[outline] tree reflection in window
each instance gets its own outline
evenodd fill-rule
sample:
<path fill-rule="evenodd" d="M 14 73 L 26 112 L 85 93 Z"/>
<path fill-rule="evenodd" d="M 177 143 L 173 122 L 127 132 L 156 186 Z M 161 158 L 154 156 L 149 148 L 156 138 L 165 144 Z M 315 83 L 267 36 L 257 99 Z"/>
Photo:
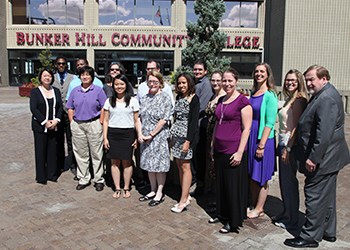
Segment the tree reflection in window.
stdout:
<path fill-rule="evenodd" d="M 99 25 L 115 25 L 148 26 L 154 26 L 159 25 L 170 26 L 171 1 L 165 0 L 99 0 Z"/>

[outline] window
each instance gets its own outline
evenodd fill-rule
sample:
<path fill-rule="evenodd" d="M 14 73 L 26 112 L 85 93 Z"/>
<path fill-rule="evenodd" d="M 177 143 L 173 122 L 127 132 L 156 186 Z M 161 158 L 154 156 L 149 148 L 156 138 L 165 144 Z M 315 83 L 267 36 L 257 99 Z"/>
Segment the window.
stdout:
<path fill-rule="evenodd" d="M 234 1 L 225 1 L 226 6 L 226 10 L 224 14 L 220 23 L 221 28 L 222 27 L 234 27 L 251 28 L 255 28 L 257 27 L 258 11 L 258 3 L 256 2 Z"/>
<path fill-rule="evenodd" d="M 161 25 L 166 26 L 170 26 L 171 2 L 170 0 L 103 0 L 99 0 L 99 25 L 113 25 L 152 26 Z"/>
<path fill-rule="evenodd" d="M 261 60 L 261 53 L 249 53 L 229 52 L 221 52 L 219 56 L 221 57 L 225 56 L 231 59 L 230 67 L 232 67 L 236 69 L 239 73 L 240 78 L 245 79 L 252 79 L 252 73 L 255 68 L 256 64 L 257 64 L 262 61 Z"/>
<path fill-rule="evenodd" d="M 257 28 L 258 6 L 258 1 L 231 1 L 227 0 L 226 2 L 225 0 L 226 10 L 220 22 L 220 27 L 232 27 L 253 28 Z M 197 21 L 198 17 L 194 12 L 193 6 L 194 2 L 193 0 L 187 0 L 186 4 L 187 4 L 186 10 L 187 20 L 193 23 Z"/>
<path fill-rule="evenodd" d="M 13 24 L 17 24 L 52 25 L 80 25 L 84 24 L 84 9 L 83 0 L 12 0 L 12 10 Z"/>

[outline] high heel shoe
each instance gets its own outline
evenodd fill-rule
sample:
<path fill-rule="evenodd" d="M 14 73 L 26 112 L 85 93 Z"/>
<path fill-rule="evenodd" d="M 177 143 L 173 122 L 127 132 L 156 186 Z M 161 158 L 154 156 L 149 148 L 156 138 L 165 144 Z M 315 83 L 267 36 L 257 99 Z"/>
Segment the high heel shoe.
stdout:
<path fill-rule="evenodd" d="M 189 199 L 187 202 L 182 205 L 178 206 L 180 205 L 177 204 L 172 208 L 171 209 L 172 212 L 179 213 L 184 212 L 182 211 L 187 210 L 187 208 L 190 204 L 190 203 Z"/>

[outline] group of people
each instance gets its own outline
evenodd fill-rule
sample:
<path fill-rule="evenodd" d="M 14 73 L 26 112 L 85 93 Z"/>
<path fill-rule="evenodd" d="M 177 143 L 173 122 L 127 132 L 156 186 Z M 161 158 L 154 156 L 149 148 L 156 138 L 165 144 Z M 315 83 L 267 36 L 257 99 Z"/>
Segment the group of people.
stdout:
<path fill-rule="evenodd" d="M 239 75 L 235 69 L 229 68 L 223 71 L 214 71 L 209 81 L 205 62 L 199 59 L 193 66 L 193 77 L 188 73 L 182 73 L 175 78 L 176 102 L 170 87 L 164 82 L 159 63 L 152 61 L 147 62 L 147 79 L 139 87 L 136 98 L 121 63 L 111 64 L 105 85 L 96 82 L 95 72 L 83 58 L 79 70 L 78 77 L 71 76 L 64 67 L 68 63 L 64 57 L 58 57 L 55 62 L 57 74 L 45 68 L 39 73 L 40 87 L 32 90 L 30 104 L 33 117 L 32 121 L 35 141 L 36 179 L 38 183 L 46 184 L 47 180 L 56 181 L 60 162 L 63 133 L 67 134 L 69 165 L 72 169 L 76 160 L 78 185 L 75 189 L 80 190 L 88 186 L 91 180 L 89 169 L 91 164 L 93 169 L 93 181 L 97 191 L 103 190 L 103 154 L 111 161 L 111 171 L 115 187 L 113 198 L 129 198 L 133 166 L 132 157 L 134 149 L 140 148 L 140 168 L 147 172 L 151 188 L 149 193 L 139 198 L 141 202 L 148 201 L 149 206 L 160 205 L 165 199 L 163 190 L 166 180 L 166 174 L 170 168 L 170 153 L 174 157 L 178 168 L 181 191 L 180 201 L 171 208 L 171 212 L 180 213 L 186 210 L 191 202 L 190 188 L 193 183 L 203 183 L 206 174 L 216 182 L 216 217 L 210 218 L 209 223 L 222 223 L 221 233 L 237 232 L 247 218 L 253 219 L 264 215 L 264 207 L 268 192 L 268 182 L 276 169 L 275 121 L 278 114 L 279 120 L 278 152 L 279 156 L 279 175 L 284 211 L 271 219 L 274 224 L 294 232 L 299 237 L 285 240 L 286 245 L 296 247 L 315 247 L 322 240 L 335 241 L 336 218 L 335 201 L 336 179 L 338 171 L 350 162 L 349 152 L 344 137 L 344 112 L 340 95 L 329 82 L 329 72 L 323 67 L 315 65 L 307 69 L 303 76 L 299 71 L 294 69 L 287 72 L 283 85 L 283 92 L 286 101 L 279 111 L 274 79 L 271 67 L 266 63 L 257 64 L 252 75 L 254 84 L 249 100 L 237 87 Z M 299 191 L 296 173 L 298 169 L 306 175 L 305 189 L 306 203 L 306 222 L 300 231 L 298 226 L 299 216 Z M 312 98 L 308 101 L 306 86 Z M 124 188 L 120 183 L 122 173 Z M 72 82 L 66 84 L 67 79 Z"/>

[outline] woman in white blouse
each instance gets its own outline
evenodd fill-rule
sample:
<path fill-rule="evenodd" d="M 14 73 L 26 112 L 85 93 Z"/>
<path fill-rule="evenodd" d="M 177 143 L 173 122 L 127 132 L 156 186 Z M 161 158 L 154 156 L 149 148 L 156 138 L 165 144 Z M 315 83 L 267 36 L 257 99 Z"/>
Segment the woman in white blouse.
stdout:
<path fill-rule="evenodd" d="M 115 186 L 115 193 L 113 194 L 113 198 L 118 199 L 122 194 L 124 198 L 130 198 L 130 184 L 132 173 L 132 155 L 133 149 L 137 147 L 137 142 L 135 138 L 135 124 L 138 116 L 139 106 L 138 100 L 130 95 L 130 85 L 128 80 L 125 75 L 117 75 L 113 80 L 112 86 L 113 96 L 107 99 L 104 106 L 105 113 L 103 127 L 104 146 L 108 151 L 107 158 L 111 159 L 111 170 L 113 179 Z M 122 191 L 120 185 L 121 168 L 123 168 L 124 187 Z"/>

